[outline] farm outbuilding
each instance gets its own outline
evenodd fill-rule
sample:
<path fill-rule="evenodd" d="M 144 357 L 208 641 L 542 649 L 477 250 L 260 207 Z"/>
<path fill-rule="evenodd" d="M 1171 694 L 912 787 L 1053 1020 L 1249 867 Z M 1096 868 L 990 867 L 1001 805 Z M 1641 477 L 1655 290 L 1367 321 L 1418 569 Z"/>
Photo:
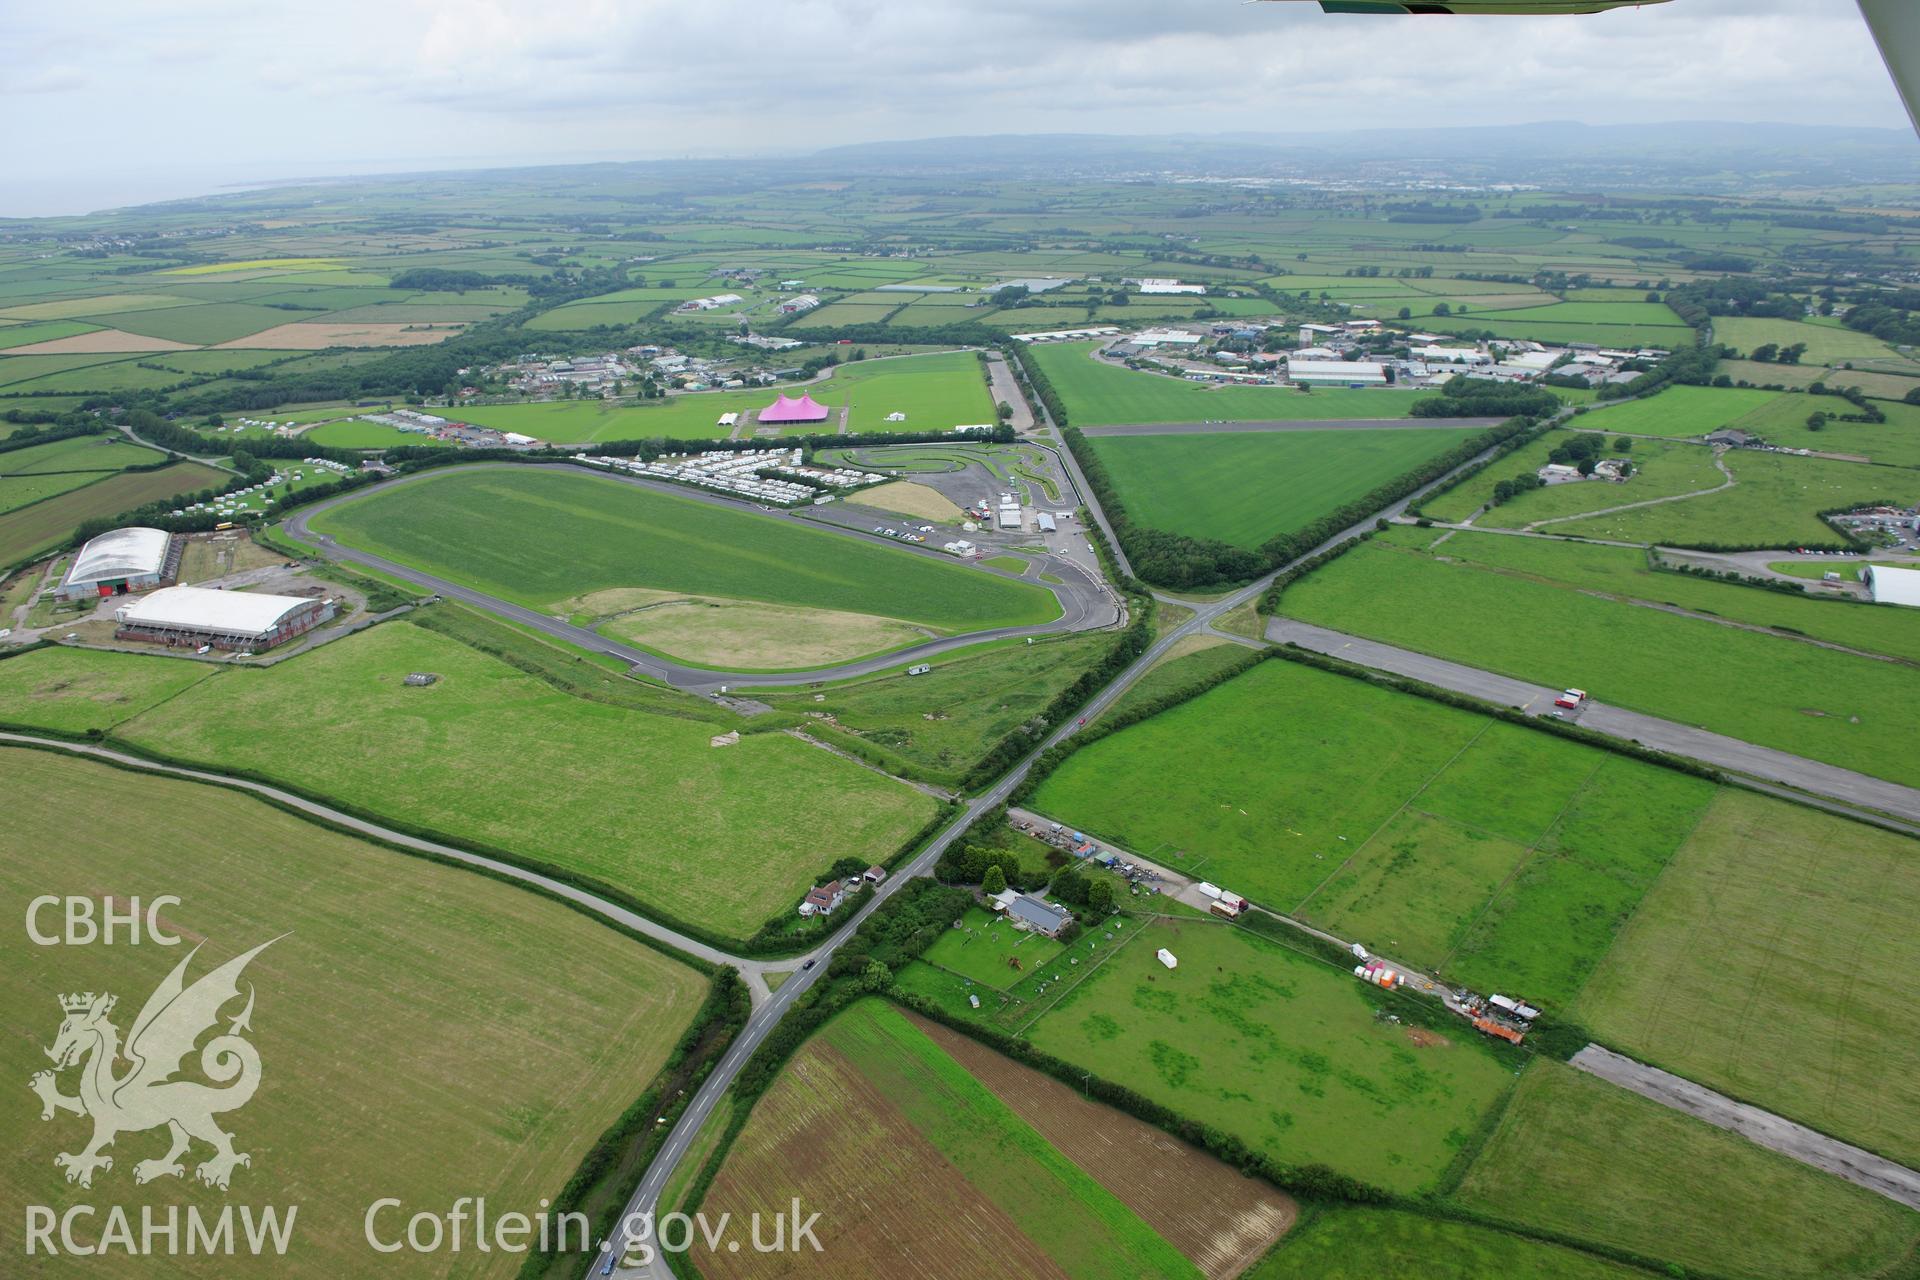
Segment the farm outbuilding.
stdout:
<path fill-rule="evenodd" d="M 1862 570 L 1861 580 L 1867 586 L 1870 597 L 1874 602 L 1920 607 L 1920 570 L 1883 566 L 1868 566 Z"/>
<path fill-rule="evenodd" d="M 332 600 L 175 586 L 159 590 L 135 603 L 118 608 L 116 638 L 176 647 L 205 645 L 224 650 L 265 650 L 302 634 L 335 616 Z"/>
<path fill-rule="evenodd" d="M 109 531 L 86 542 L 57 590 L 58 597 L 69 600 L 142 591 L 174 581 L 182 548 L 170 533 L 155 528 L 131 527 Z"/>
<path fill-rule="evenodd" d="M 1018 895 L 1006 907 L 1008 917 L 1020 925 L 1050 937 L 1055 936 L 1072 920 L 1071 914 L 1063 909 L 1027 895 Z"/>

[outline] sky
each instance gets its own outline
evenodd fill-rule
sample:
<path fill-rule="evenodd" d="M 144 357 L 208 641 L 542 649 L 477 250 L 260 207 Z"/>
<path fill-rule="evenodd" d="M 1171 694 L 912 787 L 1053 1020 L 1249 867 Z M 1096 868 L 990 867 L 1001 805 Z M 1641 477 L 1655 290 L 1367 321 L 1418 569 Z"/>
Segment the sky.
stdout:
<path fill-rule="evenodd" d="M 1688 0 L 1575 18 L 1333 16 L 1308 3 L 1183 0 L 328 0 L 320 5 L 267 5 L 254 0 L 95 0 L 42 4 L 0 3 L 0 217 L 74 213 L 289 178 L 542 163 L 791 153 L 844 143 L 962 134 L 1069 132 L 1151 134 L 1438 126 L 1573 120 L 1596 124 L 1706 120 L 1904 127 L 1907 121 L 1853 0 Z"/>

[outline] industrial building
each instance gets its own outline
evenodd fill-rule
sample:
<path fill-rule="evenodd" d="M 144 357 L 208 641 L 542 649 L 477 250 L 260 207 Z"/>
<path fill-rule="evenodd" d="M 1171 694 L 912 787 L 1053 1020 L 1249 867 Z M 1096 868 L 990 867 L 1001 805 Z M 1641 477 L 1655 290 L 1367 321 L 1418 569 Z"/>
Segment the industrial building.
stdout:
<path fill-rule="evenodd" d="M 1866 585 L 1870 598 L 1875 602 L 1920 607 L 1920 570 L 1885 566 L 1866 566 L 1861 573 L 1861 580 Z"/>
<path fill-rule="evenodd" d="M 174 582 L 184 545 L 164 530 L 144 527 L 128 527 L 107 532 L 86 542 L 56 592 L 61 599 L 72 600 L 142 591 Z"/>
<path fill-rule="evenodd" d="M 225 650 L 260 652 L 305 633 L 333 618 L 335 610 L 332 600 L 177 586 L 170 586 L 114 611 L 118 624 L 115 638 L 176 647 L 208 647 Z"/>
<path fill-rule="evenodd" d="M 1319 385 L 1385 385 L 1387 381 L 1384 365 L 1376 362 L 1356 361 L 1289 359 L 1287 378 L 1296 383 Z"/>

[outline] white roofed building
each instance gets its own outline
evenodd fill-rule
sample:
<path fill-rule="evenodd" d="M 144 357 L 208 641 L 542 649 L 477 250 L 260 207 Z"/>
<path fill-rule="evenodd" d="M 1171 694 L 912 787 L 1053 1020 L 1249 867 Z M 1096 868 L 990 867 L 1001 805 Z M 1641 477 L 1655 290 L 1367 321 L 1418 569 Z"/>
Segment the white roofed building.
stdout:
<path fill-rule="evenodd" d="M 136 602 L 116 609 L 116 639 L 146 642 L 172 647 L 209 645 L 220 650 L 265 650 L 306 632 L 334 617 L 335 609 L 332 600 L 175 586 L 161 589 Z"/>
<path fill-rule="evenodd" d="M 1351 385 L 1385 385 L 1387 381 L 1384 365 L 1376 362 L 1289 359 L 1287 378 L 1296 383 Z"/>
<path fill-rule="evenodd" d="M 1861 571 L 1861 578 L 1874 602 L 1920 607 L 1920 570 L 1887 566 L 1868 566 Z"/>
<path fill-rule="evenodd" d="M 131 527 L 114 530 L 91 539 L 83 546 L 57 591 L 60 598 L 69 600 L 118 594 L 149 589 L 173 581 L 177 573 L 179 554 L 174 537 L 165 531 L 146 527 Z"/>

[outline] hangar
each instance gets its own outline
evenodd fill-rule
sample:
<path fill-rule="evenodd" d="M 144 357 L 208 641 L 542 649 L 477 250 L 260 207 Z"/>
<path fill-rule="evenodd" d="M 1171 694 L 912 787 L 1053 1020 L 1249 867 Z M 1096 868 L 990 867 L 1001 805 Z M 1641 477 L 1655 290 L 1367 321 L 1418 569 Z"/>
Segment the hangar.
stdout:
<path fill-rule="evenodd" d="M 1886 566 L 1868 566 L 1861 571 L 1861 578 L 1874 602 L 1920 607 L 1920 570 Z"/>
<path fill-rule="evenodd" d="M 168 532 L 148 527 L 128 527 L 101 534 L 84 544 L 56 592 L 60 598 L 70 600 L 127 593 L 160 586 L 175 579 L 182 547 Z"/>
<path fill-rule="evenodd" d="M 258 651 L 270 648 L 311 630 L 335 616 L 332 600 L 173 586 L 114 610 L 117 621 L 116 639 L 138 641 L 174 647 L 207 645 L 217 649 Z"/>

